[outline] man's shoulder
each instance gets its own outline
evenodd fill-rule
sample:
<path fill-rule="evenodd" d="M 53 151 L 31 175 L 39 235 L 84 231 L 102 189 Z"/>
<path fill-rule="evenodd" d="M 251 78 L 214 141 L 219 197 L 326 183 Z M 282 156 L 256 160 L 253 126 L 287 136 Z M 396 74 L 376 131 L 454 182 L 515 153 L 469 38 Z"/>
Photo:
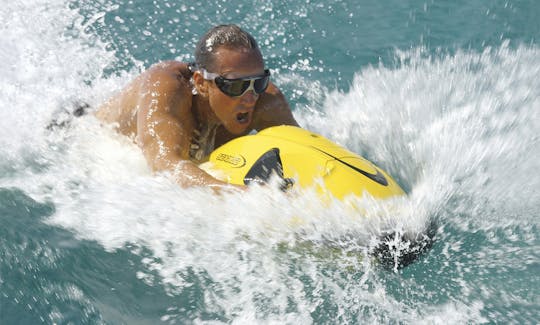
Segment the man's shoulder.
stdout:
<path fill-rule="evenodd" d="M 281 91 L 271 82 L 267 89 L 260 97 L 255 108 L 253 121 L 252 125 L 254 129 L 261 130 L 268 127 L 280 125 L 293 125 L 297 126 L 298 124 L 294 118 L 288 103 Z"/>
<path fill-rule="evenodd" d="M 176 61 L 163 61 L 153 65 L 141 75 L 142 81 L 151 87 L 166 88 L 179 88 L 191 91 L 191 86 L 190 82 L 191 74 L 187 63 Z"/>
<path fill-rule="evenodd" d="M 189 64 L 185 62 L 183 62 L 172 60 L 167 60 L 169 61 L 164 61 L 158 62 L 154 64 L 149 68 L 148 72 L 157 73 L 162 73 L 166 72 L 171 73 L 182 73 L 189 72 Z"/>

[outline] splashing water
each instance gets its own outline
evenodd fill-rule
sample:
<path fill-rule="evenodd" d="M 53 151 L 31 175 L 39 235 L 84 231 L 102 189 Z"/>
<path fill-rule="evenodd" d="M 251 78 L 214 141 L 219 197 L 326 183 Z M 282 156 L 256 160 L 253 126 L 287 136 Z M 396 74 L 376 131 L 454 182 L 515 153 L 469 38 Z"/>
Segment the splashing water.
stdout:
<path fill-rule="evenodd" d="M 325 205 L 310 191 L 289 196 L 274 188 L 254 188 L 243 196 L 229 194 L 218 197 L 203 189 L 180 189 L 165 176 L 151 174 L 139 149 L 131 141 L 100 125 L 91 115 L 76 119 L 67 128 L 53 131 L 45 129 L 54 113 L 80 100 L 95 107 L 127 82 L 142 65 L 134 58 L 110 50 L 110 44 L 88 30 L 107 24 L 108 15 L 119 7 L 105 3 L 104 8 L 84 8 L 92 13 L 81 17 L 81 8 L 55 3 L 33 5 L 19 0 L 0 10 L 0 59 L 4 62 L 0 76 L 0 126 L 5 134 L 0 139 L 0 205 L 5 228 L 1 242 L 0 302 L 6 321 L 17 319 L 28 322 L 123 323 L 183 322 L 286 323 L 478 323 L 496 321 L 507 323 L 533 323 L 538 320 L 539 262 L 540 142 L 540 49 L 534 45 L 484 47 L 483 51 L 434 52 L 422 47 L 395 53 L 395 63 L 382 63 L 357 70 L 349 90 L 332 90 L 299 73 L 302 69 L 281 69 L 275 81 L 287 91 L 302 94 L 293 110 L 302 127 L 318 132 L 375 162 L 398 180 L 409 196 L 382 203 L 364 197 Z M 380 233 L 390 230 L 414 234 L 423 233 L 433 220 L 438 227 L 433 247 L 426 255 L 406 268 L 392 273 L 381 268 L 368 255 Z M 349 208 L 351 203 L 366 212 L 361 215 Z M 308 60 L 307 67 L 317 71 L 318 66 Z M 133 70 L 121 70 L 129 60 Z M 279 28 L 275 38 L 286 37 Z"/>

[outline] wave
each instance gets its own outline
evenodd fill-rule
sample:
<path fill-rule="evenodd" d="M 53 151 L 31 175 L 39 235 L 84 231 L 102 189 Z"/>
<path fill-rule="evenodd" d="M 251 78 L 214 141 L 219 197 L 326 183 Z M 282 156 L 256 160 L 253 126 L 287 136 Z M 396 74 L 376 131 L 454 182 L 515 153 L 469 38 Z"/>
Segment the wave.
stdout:
<path fill-rule="evenodd" d="M 83 32 L 104 17 L 96 13 L 82 19 L 79 10 L 59 2 L 33 4 L 16 0 L 1 11 L 0 58 L 5 63 L 0 69 L 0 126 L 8 136 L 0 137 L 0 187 L 19 189 L 34 200 L 54 207 L 43 220 L 48 225 L 71 231 L 78 239 L 96 242 L 107 252 L 128 251 L 141 257 L 136 281 L 165 288 L 168 295 L 185 298 L 191 288 L 197 287 L 202 312 L 191 316 L 204 320 L 203 313 L 218 314 L 225 321 L 247 322 L 259 319 L 289 323 L 340 318 L 346 323 L 359 319 L 378 322 L 393 320 L 426 320 L 485 321 L 481 312 L 505 310 L 490 297 L 507 294 L 522 287 L 514 282 L 505 283 L 504 277 L 515 273 L 525 279 L 538 259 L 539 166 L 540 102 L 540 58 L 538 46 L 499 46 L 478 51 L 462 49 L 450 54 L 418 48 L 395 53 L 395 65 L 376 64 L 357 71 L 348 91 L 314 81 L 297 71 L 280 70 L 276 80 L 292 97 L 293 110 L 301 125 L 319 133 L 374 161 L 397 179 L 410 195 L 388 204 L 359 199 L 353 203 L 363 206 L 372 219 L 351 212 L 347 205 L 336 201 L 327 207 L 310 192 L 291 198 L 277 190 L 256 188 L 244 196 L 228 195 L 217 198 L 204 189 L 181 189 L 164 176 L 151 174 L 138 148 L 89 116 L 74 120 L 70 128 L 54 132 L 45 129 L 55 111 L 81 100 L 95 107 L 120 88 L 142 68 L 131 55 L 111 51 L 110 44 L 94 34 Z M 354 252 L 367 253 L 375 236 L 390 225 L 395 230 L 421 232 L 430 220 L 436 220 L 439 227 L 434 250 L 423 260 L 400 273 L 381 273 L 370 259 L 360 258 Z M 173 320 L 184 311 L 173 304 L 161 320 Z M 127 71 L 115 69 L 119 57 L 134 64 Z M 309 60 L 310 69 L 318 70 L 318 66 Z M 325 249 L 327 243 L 340 250 Z"/>

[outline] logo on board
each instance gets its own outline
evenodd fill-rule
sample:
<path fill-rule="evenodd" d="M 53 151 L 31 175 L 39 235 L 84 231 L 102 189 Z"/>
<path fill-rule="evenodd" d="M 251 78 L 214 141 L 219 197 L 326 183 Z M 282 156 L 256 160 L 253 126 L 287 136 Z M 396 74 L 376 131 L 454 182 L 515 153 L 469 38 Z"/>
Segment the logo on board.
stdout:
<path fill-rule="evenodd" d="M 243 156 L 239 155 L 231 155 L 223 153 L 220 153 L 216 158 L 217 161 L 221 161 L 227 163 L 231 165 L 235 168 L 240 168 L 246 165 L 246 160 Z"/>

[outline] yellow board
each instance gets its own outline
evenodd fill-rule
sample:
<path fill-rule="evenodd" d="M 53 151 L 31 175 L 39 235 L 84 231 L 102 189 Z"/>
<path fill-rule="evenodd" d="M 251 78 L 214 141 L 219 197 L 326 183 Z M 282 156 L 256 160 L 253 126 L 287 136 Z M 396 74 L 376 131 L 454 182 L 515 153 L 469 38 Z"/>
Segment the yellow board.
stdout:
<path fill-rule="evenodd" d="M 205 169 L 213 171 L 215 175 L 223 180 L 233 184 L 246 184 L 257 179 L 264 181 L 268 178 L 268 174 L 276 173 L 283 178 L 292 180 L 292 186 L 304 188 L 315 186 L 321 194 L 330 194 L 339 199 L 351 195 L 362 196 L 367 193 L 374 197 L 382 199 L 405 194 L 399 186 L 388 174 L 367 160 L 352 152 L 319 135 L 301 128 L 290 126 L 278 126 L 266 129 L 256 134 L 241 137 L 233 140 L 216 149 L 209 157 L 209 163 L 205 164 Z"/>

